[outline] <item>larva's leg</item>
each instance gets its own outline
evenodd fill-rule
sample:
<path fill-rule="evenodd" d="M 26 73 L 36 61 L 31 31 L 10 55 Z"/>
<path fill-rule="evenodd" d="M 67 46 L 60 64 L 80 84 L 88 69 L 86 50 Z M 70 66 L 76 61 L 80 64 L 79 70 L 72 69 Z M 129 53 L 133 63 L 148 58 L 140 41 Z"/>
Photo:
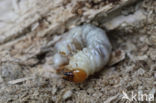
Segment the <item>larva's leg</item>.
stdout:
<path fill-rule="evenodd" d="M 58 52 L 60 53 L 56 53 L 53 57 L 53 62 L 56 69 L 57 70 L 58 69 L 59 70 L 64 66 L 68 64 L 68 60 L 69 61 L 67 56 L 66 56 L 64 52 Z"/>

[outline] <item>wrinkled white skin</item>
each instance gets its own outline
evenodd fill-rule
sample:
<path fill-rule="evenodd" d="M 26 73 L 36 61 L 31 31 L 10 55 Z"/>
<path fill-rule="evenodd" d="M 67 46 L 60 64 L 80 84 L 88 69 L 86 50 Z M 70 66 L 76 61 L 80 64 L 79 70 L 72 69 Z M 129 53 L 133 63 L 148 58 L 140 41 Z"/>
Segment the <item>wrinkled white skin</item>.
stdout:
<path fill-rule="evenodd" d="M 100 69 L 106 65 L 109 59 L 112 47 L 107 37 L 105 32 L 101 29 L 92 25 L 88 24 L 84 24 L 83 26 L 79 26 L 72 29 L 68 32 L 63 35 L 63 39 L 56 44 L 55 47 L 58 53 L 60 52 L 64 52 L 66 54 L 66 58 L 70 58 L 69 59 L 69 63 L 66 67 L 67 68 L 70 70 L 72 70 L 78 68 L 83 70 L 86 72 L 88 76 L 100 70 Z M 60 56 L 61 58 L 61 54 L 57 54 L 53 57 L 55 57 L 54 62 L 54 64 L 58 66 L 64 63 L 65 62 L 68 62 L 68 61 L 65 61 L 63 55 L 61 60 Z M 57 60 L 56 55 L 60 55 L 58 59 Z"/>

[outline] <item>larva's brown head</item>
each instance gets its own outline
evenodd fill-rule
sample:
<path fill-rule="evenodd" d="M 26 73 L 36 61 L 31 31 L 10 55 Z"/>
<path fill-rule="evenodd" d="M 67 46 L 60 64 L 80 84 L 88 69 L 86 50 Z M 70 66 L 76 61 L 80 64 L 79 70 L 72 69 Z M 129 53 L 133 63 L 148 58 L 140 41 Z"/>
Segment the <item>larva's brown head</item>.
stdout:
<path fill-rule="evenodd" d="M 80 83 L 84 81 L 87 77 L 87 75 L 85 71 L 81 69 L 78 68 L 64 72 L 64 79 L 78 83 Z"/>

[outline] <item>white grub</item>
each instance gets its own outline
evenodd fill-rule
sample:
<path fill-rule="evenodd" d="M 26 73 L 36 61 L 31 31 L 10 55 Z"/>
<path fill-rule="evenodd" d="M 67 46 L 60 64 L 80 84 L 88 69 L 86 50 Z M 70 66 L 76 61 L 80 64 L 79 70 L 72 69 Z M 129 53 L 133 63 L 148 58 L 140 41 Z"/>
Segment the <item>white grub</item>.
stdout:
<path fill-rule="evenodd" d="M 63 62 L 68 62 L 68 61 L 64 61 L 64 58 L 59 58 L 65 56 L 63 57 L 69 58 L 69 63 L 66 67 L 67 69 L 72 71 L 73 70 L 77 68 L 78 68 L 84 71 L 87 75 L 87 76 L 91 75 L 96 72 L 100 70 L 104 65 L 106 65 L 109 59 L 112 47 L 106 35 L 105 31 L 99 28 L 89 24 L 84 24 L 84 25 L 76 27 L 72 29 L 68 32 L 64 34 L 62 40 L 57 43 L 56 42 L 55 48 L 57 52 L 55 56 L 54 57 L 54 64 L 60 66 Z M 57 56 L 59 57 L 57 58 L 56 58 Z M 57 55 L 61 55 L 59 56 Z"/>

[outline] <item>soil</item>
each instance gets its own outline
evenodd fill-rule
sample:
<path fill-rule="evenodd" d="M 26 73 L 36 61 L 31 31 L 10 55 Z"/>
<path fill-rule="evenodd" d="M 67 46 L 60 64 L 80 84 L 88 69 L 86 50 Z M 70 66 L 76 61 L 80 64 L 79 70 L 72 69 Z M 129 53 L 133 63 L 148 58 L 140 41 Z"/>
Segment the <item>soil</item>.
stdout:
<path fill-rule="evenodd" d="M 129 102 L 134 103 L 138 103 L 138 101 L 129 101 L 126 99 L 122 99 L 123 95 L 123 92 L 127 93 L 130 98 L 133 91 L 136 94 L 142 93 L 147 94 L 153 94 L 155 101 L 151 101 L 154 103 L 156 102 L 156 19 L 156 0 L 143 0 L 139 7 L 144 9 L 146 12 L 147 20 L 142 23 L 126 27 L 121 27 L 114 29 L 116 30 L 107 31 L 108 36 L 112 44 L 114 52 L 118 50 L 123 51 L 120 53 L 125 53 L 123 58 L 119 56 L 113 58 L 121 59 L 116 63 L 104 67 L 100 72 L 96 73 L 88 78 L 87 80 L 82 83 L 77 84 L 63 79 L 58 76 L 54 71 L 50 71 L 50 67 L 52 55 L 53 47 L 47 48 L 45 45 L 49 37 L 43 38 L 38 38 L 34 35 L 27 38 L 23 41 L 18 42 L 17 44 L 5 49 L 1 50 L 0 57 L 1 55 L 0 74 L 0 103 L 127 103 Z M 37 55 L 33 57 L 32 54 Z M 118 52 L 117 55 L 121 55 Z M 143 102 L 146 102 L 145 98 Z M 109 0 L 114 1 L 116 0 Z M 95 0 L 93 1 L 99 1 Z"/>

